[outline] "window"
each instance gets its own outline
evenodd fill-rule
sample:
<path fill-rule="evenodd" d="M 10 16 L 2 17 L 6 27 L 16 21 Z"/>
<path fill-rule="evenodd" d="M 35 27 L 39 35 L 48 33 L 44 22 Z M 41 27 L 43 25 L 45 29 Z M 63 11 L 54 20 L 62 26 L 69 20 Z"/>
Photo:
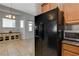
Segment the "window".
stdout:
<path fill-rule="evenodd" d="M 20 27 L 23 28 L 24 28 L 24 20 L 20 20 Z"/>
<path fill-rule="evenodd" d="M 16 21 L 12 19 L 3 18 L 2 21 L 2 27 L 10 27 L 15 28 L 16 24 L 15 26 L 16 22 Z"/>
<path fill-rule="evenodd" d="M 28 26 L 29 24 L 29 31 L 32 31 L 32 22 L 30 20 Z"/>

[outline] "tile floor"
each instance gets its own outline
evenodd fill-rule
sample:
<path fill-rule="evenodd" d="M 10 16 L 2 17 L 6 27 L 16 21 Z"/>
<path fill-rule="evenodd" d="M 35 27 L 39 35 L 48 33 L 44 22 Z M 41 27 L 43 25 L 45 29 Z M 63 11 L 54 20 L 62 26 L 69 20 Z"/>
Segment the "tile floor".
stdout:
<path fill-rule="evenodd" d="M 34 49 L 34 41 L 31 39 L 27 39 L 29 40 L 16 40 L 3 42 L 0 42 L 0 56 L 34 56 L 35 55 L 34 52 L 35 52 Z"/>

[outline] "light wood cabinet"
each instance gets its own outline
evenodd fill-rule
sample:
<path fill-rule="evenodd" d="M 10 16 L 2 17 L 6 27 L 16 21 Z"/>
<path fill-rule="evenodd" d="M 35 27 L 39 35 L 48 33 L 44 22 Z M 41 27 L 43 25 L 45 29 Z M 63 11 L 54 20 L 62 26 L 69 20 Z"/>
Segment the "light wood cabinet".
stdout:
<path fill-rule="evenodd" d="M 65 50 L 63 50 L 62 56 L 79 56 L 79 55 L 69 51 Z"/>
<path fill-rule="evenodd" d="M 41 6 L 41 11 L 42 13 L 50 10 L 55 8 L 56 6 L 57 8 L 57 4 L 53 3 L 43 3 Z"/>
<path fill-rule="evenodd" d="M 48 11 L 50 8 L 50 4 L 46 3 L 42 5 L 41 6 L 41 11 L 44 12 Z"/>
<path fill-rule="evenodd" d="M 63 10 L 64 8 L 63 12 L 64 10 L 64 15 L 65 23 L 68 24 L 75 24 L 79 23 L 79 4 L 74 4 L 70 3 L 72 4 L 63 4 Z"/>
<path fill-rule="evenodd" d="M 79 56 L 79 47 L 77 46 L 66 44 L 62 44 L 62 56 Z"/>

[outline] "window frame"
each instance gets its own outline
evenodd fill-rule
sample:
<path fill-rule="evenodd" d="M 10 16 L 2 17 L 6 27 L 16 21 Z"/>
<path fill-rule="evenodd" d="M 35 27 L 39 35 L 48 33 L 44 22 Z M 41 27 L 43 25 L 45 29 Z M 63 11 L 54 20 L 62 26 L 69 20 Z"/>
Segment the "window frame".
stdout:
<path fill-rule="evenodd" d="M 24 20 L 20 20 L 20 28 L 24 28 Z"/>
<path fill-rule="evenodd" d="M 28 31 L 31 32 L 33 31 L 33 22 L 31 21 L 28 22 L 28 28 L 29 26 Z"/>
<path fill-rule="evenodd" d="M 2 24 L 2 28 L 15 28 L 16 26 L 16 20 L 7 18 L 2 18 Z M 10 20 L 11 23 L 11 20 L 14 20 L 15 23 L 13 27 L 13 25 L 9 26 L 4 25 L 4 23 L 7 23 L 5 22 L 4 21 L 3 19 L 7 19 Z M 10 23 L 9 22 L 9 24 L 10 24 Z"/>

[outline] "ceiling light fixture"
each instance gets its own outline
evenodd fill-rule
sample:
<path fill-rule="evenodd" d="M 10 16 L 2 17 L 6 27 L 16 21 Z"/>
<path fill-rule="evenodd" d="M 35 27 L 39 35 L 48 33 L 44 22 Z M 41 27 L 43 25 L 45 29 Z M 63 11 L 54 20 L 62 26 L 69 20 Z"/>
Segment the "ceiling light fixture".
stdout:
<path fill-rule="evenodd" d="M 16 16 L 15 15 L 11 15 L 13 14 L 12 11 L 12 4 L 11 2 L 10 14 L 5 16 L 7 18 L 12 19 L 16 19 Z"/>

